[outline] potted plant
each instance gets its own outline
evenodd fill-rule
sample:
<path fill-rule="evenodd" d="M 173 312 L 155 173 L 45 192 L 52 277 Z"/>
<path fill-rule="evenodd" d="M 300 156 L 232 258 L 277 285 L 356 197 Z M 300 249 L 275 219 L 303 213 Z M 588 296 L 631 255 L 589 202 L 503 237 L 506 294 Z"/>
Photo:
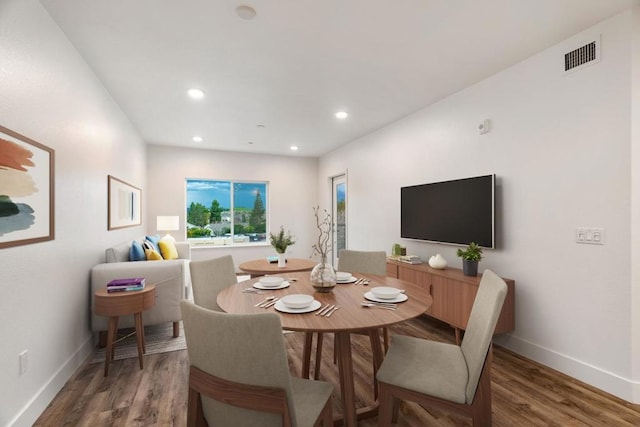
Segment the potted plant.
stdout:
<path fill-rule="evenodd" d="M 285 267 L 286 265 L 285 253 L 288 247 L 294 244 L 295 242 L 294 238 L 289 231 L 284 230 L 283 226 L 280 226 L 280 231 L 276 234 L 270 233 L 270 242 L 278 254 L 278 267 Z"/>
<path fill-rule="evenodd" d="M 463 261 L 463 271 L 464 275 L 471 276 L 477 276 L 478 264 L 482 257 L 482 248 L 475 243 L 471 242 L 466 249 L 457 249 L 457 256 L 461 257 Z"/>

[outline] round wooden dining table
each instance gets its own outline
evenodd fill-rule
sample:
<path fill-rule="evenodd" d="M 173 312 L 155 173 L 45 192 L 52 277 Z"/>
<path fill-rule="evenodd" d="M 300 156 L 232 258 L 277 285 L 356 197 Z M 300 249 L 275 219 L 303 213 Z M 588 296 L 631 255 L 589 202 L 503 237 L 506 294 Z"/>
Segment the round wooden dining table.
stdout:
<path fill-rule="evenodd" d="M 238 265 L 238 268 L 243 272 L 251 275 L 252 278 L 269 274 L 281 274 L 294 272 L 311 271 L 317 262 L 310 259 L 291 258 L 287 258 L 285 267 L 279 267 L 277 263 L 273 263 L 266 259 L 258 259 L 244 262 Z"/>
<path fill-rule="evenodd" d="M 427 289 L 419 285 L 389 277 L 357 273 L 355 277 L 369 279 L 369 285 L 339 284 L 330 293 L 317 293 L 311 285 L 309 272 L 278 274 L 289 282 L 289 286 L 282 289 L 268 290 L 261 294 L 244 292 L 244 289 L 252 286 L 261 279 L 257 278 L 235 284 L 221 291 L 216 300 L 221 309 L 229 313 L 259 313 L 270 311 L 280 315 L 282 326 L 285 330 L 306 332 L 308 342 L 313 333 L 334 333 L 336 337 L 336 346 L 343 413 L 342 418 L 336 420 L 335 425 L 356 426 L 357 419 L 377 414 L 377 404 L 362 408 L 356 408 L 355 399 L 353 366 L 351 348 L 351 333 L 368 333 L 372 348 L 372 358 L 374 377 L 384 357 L 380 336 L 380 329 L 419 316 L 429 309 L 433 300 Z M 276 310 L 273 305 L 267 309 L 255 306 L 270 296 L 280 298 L 290 294 L 311 294 L 322 306 L 333 305 L 340 307 L 329 317 L 316 315 L 321 310 L 305 313 L 287 313 Z M 389 286 L 403 289 L 408 299 L 398 304 L 396 310 L 362 307 L 361 302 L 365 301 L 364 294 L 376 286 Z M 308 362 L 303 368 L 302 377 L 308 377 Z M 306 344 L 303 360 L 308 360 L 306 352 L 311 350 Z"/>

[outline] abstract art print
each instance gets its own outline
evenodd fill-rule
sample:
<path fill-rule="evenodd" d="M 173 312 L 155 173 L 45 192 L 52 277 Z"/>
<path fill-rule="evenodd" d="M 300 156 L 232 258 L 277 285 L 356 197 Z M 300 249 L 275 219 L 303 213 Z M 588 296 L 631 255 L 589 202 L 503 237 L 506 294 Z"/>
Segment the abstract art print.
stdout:
<path fill-rule="evenodd" d="M 53 240 L 55 235 L 54 218 L 54 150 L 47 147 L 7 128 L 0 126 L 0 248 L 4 248 Z"/>
<path fill-rule="evenodd" d="M 108 178 L 108 230 L 111 230 L 139 225 L 141 224 L 141 190 L 119 179 L 109 175 Z"/>

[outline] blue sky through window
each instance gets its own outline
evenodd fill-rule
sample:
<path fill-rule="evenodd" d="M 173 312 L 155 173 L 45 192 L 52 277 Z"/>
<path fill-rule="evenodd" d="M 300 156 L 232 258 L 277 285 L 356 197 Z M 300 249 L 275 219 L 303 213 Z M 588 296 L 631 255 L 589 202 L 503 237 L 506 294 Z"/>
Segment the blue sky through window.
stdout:
<path fill-rule="evenodd" d="M 187 192 L 187 207 L 193 202 L 202 204 L 206 207 L 210 207 L 212 200 L 218 200 L 222 208 L 229 209 L 231 204 L 230 193 L 231 195 L 231 181 L 195 180 L 187 180 L 186 188 Z M 259 191 L 264 206 L 266 206 L 266 183 L 234 183 L 234 196 L 236 208 L 253 208 L 257 192 Z"/>

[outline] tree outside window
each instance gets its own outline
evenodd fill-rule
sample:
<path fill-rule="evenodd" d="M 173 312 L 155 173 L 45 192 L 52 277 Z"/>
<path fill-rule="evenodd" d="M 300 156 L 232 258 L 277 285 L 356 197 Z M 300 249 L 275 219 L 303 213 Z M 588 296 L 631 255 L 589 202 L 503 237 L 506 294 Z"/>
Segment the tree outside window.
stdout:
<path fill-rule="evenodd" d="M 186 183 L 187 203 L 187 239 L 194 245 L 220 245 L 249 244 L 266 242 L 267 236 L 267 199 L 268 183 L 264 182 L 231 181 L 213 180 L 199 180 L 187 179 Z"/>

